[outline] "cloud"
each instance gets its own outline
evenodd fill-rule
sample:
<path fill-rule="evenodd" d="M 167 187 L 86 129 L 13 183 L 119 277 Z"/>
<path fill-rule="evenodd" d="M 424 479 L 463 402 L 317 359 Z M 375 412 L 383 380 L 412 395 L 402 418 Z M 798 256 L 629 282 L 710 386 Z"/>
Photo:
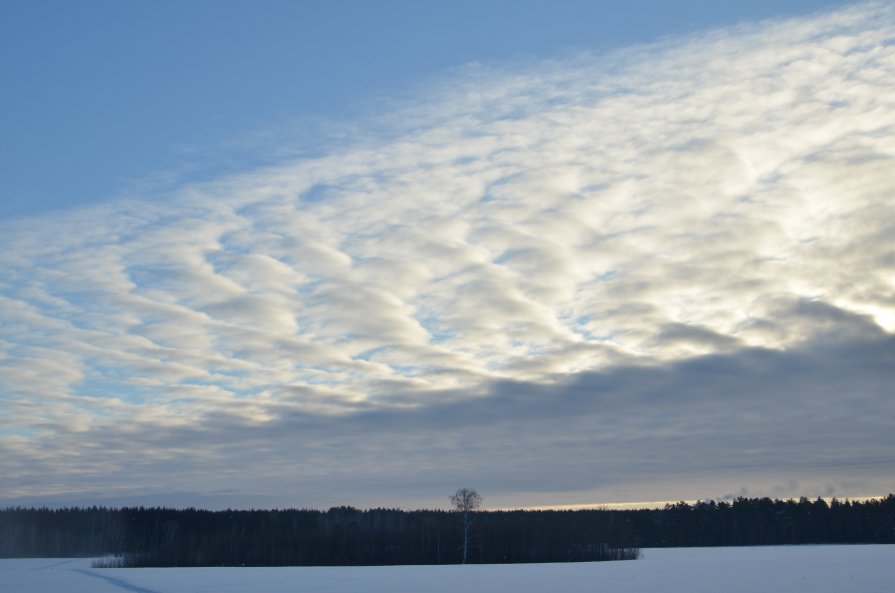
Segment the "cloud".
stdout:
<path fill-rule="evenodd" d="M 199 481 L 213 492 L 226 490 L 249 467 L 255 488 L 282 495 L 277 504 L 301 503 L 321 506 L 343 501 L 354 504 L 386 503 L 395 496 L 436 504 L 452 484 L 471 480 L 487 492 L 504 493 L 509 501 L 520 489 L 540 492 L 530 499 L 546 505 L 573 494 L 607 500 L 614 496 L 634 497 L 648 483 L 656 496 L 723 496 L 727 491 L 720 484 L 748 484 L 751 491 L 799 496 L 797 486 L 774 490 L 798 477 L 803 489 L 846 496 L 849 482 L 870 490 L 887 487 L 891 469 L 890 399 L 881 395 L 894 377 L 891 365 L 895 340 L 879 330 L 856 341 L 829 340 L 788 350 L 754 349 L 689 358 L 671 364 L 627 365 L 541 382 L 500 380 L 487 383 L 482 397 L 458 399 L 448 394 L 428 405 L 399 408 L 368 407 L 346 414 L 321 414 L 288 407 L 288 396 L 282 394 L 276 419 L 257 423 L 237 407 L 214 411 L 203 424 L 157 425 L 151 431 L 120 425 L 87 436 L 90 456 L 57 458 L 50 452 L 39 458 L 31 451 L 16 450 L 13 459 L 29 458 L 29 464 L 18 472 L 38 483 L 44 474 L 103 472 L 99 482 L 112 486 L 147 481 L 163 473 L 169 489 L 182 490 Z M 85 451 L 85 436 L 62 434 L 67 451 Z"/>
<path fill-rule="evenodd" d="M 895 225 L 890 196 L 895 177 L 895 11 L 873 2 L 807 18 L 763 22 L 619 51 L 498 70 L 475 66 L 455 72 L 404 103 L 358 124 L 352 141 L 333 145 L 329 153 L 182 188 L 162 201 L 124 200 L 54 215 L 0 223 L 0 381 L 7 498 L 45 492 L 86 492 L 91 484 L 187 490 L 198 472 L 210 491 L 238 491 L 244 477 L 273 494 L 296 491 L 325 505 L 322 493 L 359 492 L 354 502 L 381 501 L 400 485 L 422 499 L 451 481 L 479 482 L 520 503 L 540 490 L 585 496 L 674 499 L 787 483 L 788 477 L 855 496 L 860 488 L 892 488 L 882 446 L 892 444 L 876 424 L 893 413 L 885 387 L 893 377 L 883 361 L 895 329 Z M 860 412 L 872 430 L 858 430 Z M 689 492 L 695 483 L 712 492 Z"/>

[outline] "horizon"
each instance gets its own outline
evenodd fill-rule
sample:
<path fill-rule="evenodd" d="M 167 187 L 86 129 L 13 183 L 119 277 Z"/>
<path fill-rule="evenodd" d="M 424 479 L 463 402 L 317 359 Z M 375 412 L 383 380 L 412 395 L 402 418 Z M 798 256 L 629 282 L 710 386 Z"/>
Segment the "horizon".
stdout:
<path fill-rule="evenodd" d="M 704 499 L 577 504 L 530 507 L 491 507 L 484 505 L 477 509 L 478 512 L 557 511 L 575 511 L 600 510 L 613 511 L 662 510 L 668 506 L 674 506 L 682 503 L 692 506 L 703 503 L 731 504 L 738 500 L 756 500 L 767 498 L 776 502 L 792 502 L 804 499 L 814 502 L 821 499 L 828 504 L 833 502 L 861 504 L 876 501 L 881 502 L 894 495 L 895 493 L 885 495 L 838 498 L 834 496 L 826 497 L 799 496 L 783 498 L 767 497 L 734 497 L 717 500 L 708 498 Z M 76 504 L 57 504 L 49 503 L 26 505 L 0 503 L 0 510 L 12 510 L 16 509 L 31 510 L 62 510 L 98 508 L 110 510 L 119 510 L 131 508 L 162 509 L 178 511 L 194 510 L 206 512 L 225 512 L 229 511 L 248 512 L 310 511 L 324 513 L 331 509 L 348 508 L 363 512 L 385 510 L 413 513 L 434 511 L 453 512 L 449 504 L 439 507 L 426 507 L 408 508 L 391 506 L 361 507 L 350 505 L 337 505 L 314 507 L 281 506 L 275 507 L 218 507 L 176 506 L 126 503 L 122 504 L 101 504 L 84 501 Z"/>

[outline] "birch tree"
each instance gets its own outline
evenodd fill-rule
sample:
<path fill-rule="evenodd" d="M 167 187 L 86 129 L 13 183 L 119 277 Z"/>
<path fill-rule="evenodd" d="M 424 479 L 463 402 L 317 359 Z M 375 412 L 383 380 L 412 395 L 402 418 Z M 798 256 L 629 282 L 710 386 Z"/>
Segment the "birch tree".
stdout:
<path fill-rule="evenodd" d="M 474 514 L 481 506 L 482 502 L 482 498 L 476 490 L 463 487 L 459 489 L 449 498 L 454 509 L 462 517 L 463 531 L 463 564 L 467 563 L 469 543 L 469 533 Z"/>

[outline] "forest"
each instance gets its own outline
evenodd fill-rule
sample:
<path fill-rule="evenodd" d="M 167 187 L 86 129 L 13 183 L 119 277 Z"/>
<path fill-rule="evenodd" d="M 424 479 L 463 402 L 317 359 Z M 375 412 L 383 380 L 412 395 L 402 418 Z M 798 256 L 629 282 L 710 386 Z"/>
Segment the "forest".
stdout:
<path fill-rule="evenodd" d="M 106 557 L 107 566 L 226 566 L 448 564 L 462 562 L 463 524 L 457 513 L 440 510 L 357 509 L 352 507 L 335 507 L 328 510 L 221 510 L 93 507 L 53 509 L 16 507 L 0 510 L 0 557 Z M 667 505 L 663 509 L 613 510 L 476 511 L 471 524 L 468 563 L 509 563 L 619 560 L 637 558 L 641 547 L 731 546 L 796 544 L 895 543 L 895 494 L 884 498 L 861 501 L 752 498 Z"/>

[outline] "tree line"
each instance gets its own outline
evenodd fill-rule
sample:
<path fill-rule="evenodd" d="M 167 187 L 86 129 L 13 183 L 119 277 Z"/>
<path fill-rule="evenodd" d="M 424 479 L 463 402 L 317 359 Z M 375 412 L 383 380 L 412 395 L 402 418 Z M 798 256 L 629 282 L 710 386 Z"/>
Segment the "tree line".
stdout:
<path fill-rule="evenodd" d="M 361 510 L 351 507 L 335 507 L 328 510 L 239 510 L 211 511 L 198 509 L 136 508 L 8 508 L 0 511 L 0 557 L 93 557 L 114 555 L 113 564 L 139 566 L 447 564 L 462 562 L 465 550 L 471 563 L 594 561 L 637 558 L 640 547 L 718 546 L 823 543 L 895 543 L 895 494 L 885 498 L 866 501 L 774 500 L 767 498 L 738 498 L 729 502 L 710 501 L 667 505 L 663 509 L 615 510 L 477 511 L 464 523 L 461 514 L 438 510 L 405 511 L 394 509 Z"/>

